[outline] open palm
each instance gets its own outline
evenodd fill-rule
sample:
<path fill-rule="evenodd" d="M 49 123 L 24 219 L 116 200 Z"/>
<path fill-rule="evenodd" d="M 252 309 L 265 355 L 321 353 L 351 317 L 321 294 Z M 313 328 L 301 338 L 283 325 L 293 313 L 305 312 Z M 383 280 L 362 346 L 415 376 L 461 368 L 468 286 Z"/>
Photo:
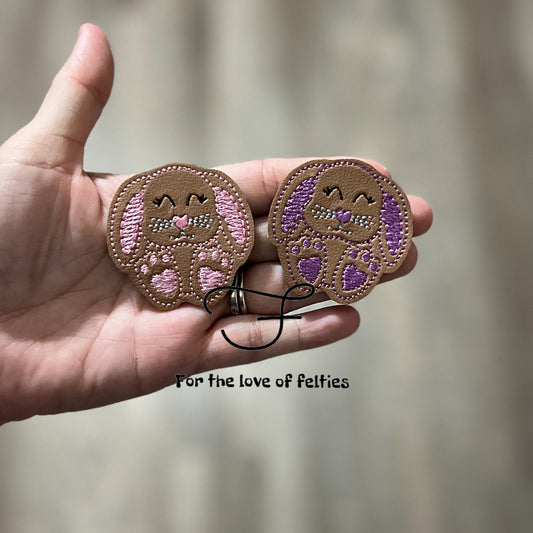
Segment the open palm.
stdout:
<path fill-rule="evenodd" d="M 225 299 L 215 307 L 213 316 L 187 303 L 168 313 L 155 310 L 139 295 L 127 276 L 118 271 L 107 254 L 105 224 L 111 198 L 125 176 L 86 173 L 83 169 L 84 145 L 108 98 L 113 80 L 113 60 L 104 34 L 96 26 L 84 25 L 71 57 L 57 75 L 36 117 L 0 147 L 0 197 L 4 208 L 0 213 L 0 423 L 40 414 L 85 409 L 152 392 L 173 382 L 175 373 L 188 374 L 251 361 L 332 342 L 352 333 L 358 326 L 358 313 L 347 305 L 304 313 L 302 320 L 288 322 L 282 338 L 270 348 L 256 352 L 237 350 L 224 341 L 220 333 L 222 327 L 238 343 L 259 345 L 273 337 L 278 327 L 273 321 L 258 323 L 254 314 L 278 313 L 278 303 L 248 297 L 249 315 L 229 318 L 229 305 Z M 284 285 L 275 250 L 267 240 L 266 215 L 279 182 L 303 160 L 271 160 L 232 165 L 221 168 L 239 184 L 252 208 L 256 226 L 256 244 L 246 276 L 246 287 L 282 293 Z M 431 211 L 422 199 L 411 198 L 416 234 L 424 233 L 431 223 Z M 399 274 L 408 272 L 417 260 L 415 247 Z"/>

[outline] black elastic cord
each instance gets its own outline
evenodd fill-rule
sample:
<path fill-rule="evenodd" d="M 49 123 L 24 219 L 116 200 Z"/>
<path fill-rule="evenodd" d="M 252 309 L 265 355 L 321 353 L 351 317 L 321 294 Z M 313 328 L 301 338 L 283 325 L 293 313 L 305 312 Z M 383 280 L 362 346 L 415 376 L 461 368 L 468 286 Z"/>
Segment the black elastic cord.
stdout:
<path fill-rule="evenodd" d="M 257 320 L 266 320 L 279 319 L 280 323 L 277 335 L 272 341 L 264 345 L 252 347 L 240 345 L 231 340 L 227 335 L 224 329 L 220 330 L 223 337 L 231 346 L 244 350 L 256 350 L 268 348 L 278 341 L 283 331 L 284 323 L 284 319 L 301 319 L 301 315 L 292 315 L 286 316 L 284 313 L 285 301 L 295 301 L 304 300 L 311 297 L 315 293 L 315 289 L 310 283 L 300 283 L 292 286 L 287 289 L 283 295 L 279 295 L 230 285 L 217 287 L 209 291 L 205 296 L 203 302 L 204 307 L 208 314 L 213 314 L 207 304 L 209 297 L 216 292 L 226 290 L 240 291 L 244 292 L 281 300 L 279 315 L 257 317 Z M 301 296 L 289 296 L 292 291 L 301 288 L 309 289 L 309 293 Z"/>

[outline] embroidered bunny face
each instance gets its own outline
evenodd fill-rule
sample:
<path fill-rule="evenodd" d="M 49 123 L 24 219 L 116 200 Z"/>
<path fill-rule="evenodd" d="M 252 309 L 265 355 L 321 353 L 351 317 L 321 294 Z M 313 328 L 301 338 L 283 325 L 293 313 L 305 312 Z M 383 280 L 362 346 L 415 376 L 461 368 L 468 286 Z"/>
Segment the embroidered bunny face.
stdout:
<path fill-rule="evenodd" d="M 293 170 L 280 186 L 271 208 L 269 218 L 269 238 L 276 247 L 286 277 L 290 283 L 309 283 L 338 303 L 351 303 L 360 299 L 370 292 L 384 273 L 393 272 L 401 265 L 408 252 L 412 235 L 412 220 L 407 196 L 395 182 L 366 163 L 355 159 L 340 160 L 323 160 L 311 161 Z"/>
<path fill-rule="evenodd" d="M 310 228 L 320 234 L 337 235 L 349 241 L 356 242 L 362 242 L 367 240 L 375 234 L 379 226 L 379 219 L 382 203 L 382 192 L 374 179 L 363 171 L 357 168 L 346 178 L 334 168 L 330 168 L 319 175 L 311 200 L 305 210 L 305 219 Z"/>
<path fill-rule="evenodd" d="M 128 274 L 141 293 L 158 309 L 174 309 L 185 301 L 202 307 L 204 295 L 216 287 L 230 284 L 238 268 L 244 264 L 252 249 L 254 240 L 253 220 L 250 209 L 237 185 L 221 172 L 188 165 L 175 164 L 137 175 L 124 182 L 115 195 L 108 217 L 108 246 L 110 255 L 117 267 Z M 210 297 L 209 305 L 214 304 L 225 295 L 221 292 Z"/>
<path fill-rule="evenodd" d="M 184 189 L 181 181 L 174 176 L 167 175 L 154 180 L 148 184 L 144 193 L 144 210 L 145 214 L 142 226 L 143 234 L 150 240 L 160 245 L 171 245 L 181 243 L 198 244 L 211 239 L 218 229 L 219 216 L 216 210 L 216 204 L 214 191 L 205 180 L 198 176 L 188 180 L 188 188 Z"/>

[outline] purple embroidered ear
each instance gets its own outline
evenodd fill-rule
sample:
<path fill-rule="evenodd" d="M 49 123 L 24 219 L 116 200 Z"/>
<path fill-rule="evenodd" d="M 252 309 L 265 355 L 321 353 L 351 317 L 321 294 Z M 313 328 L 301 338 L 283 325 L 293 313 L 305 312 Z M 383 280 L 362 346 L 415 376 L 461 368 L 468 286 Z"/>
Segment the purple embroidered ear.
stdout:
<path fill-rule="evenodd" d="M 303 219 L 305 210 L 313 195 L 315 187 L 319 178 L 315 176 L 304 181 L 299 185 L 296 188 L 287 201 L 281 218 L 281 230 L 286 233 Z"/>
<path fill-rule="evenodd" d="M 122 251 L 125 255 L 130 255 L 135 251 L 138 245 L 138 241 L 141 231 L 141 226 L 143 218 L 143 201 L 144 193 L 140 192 L 133 196 L 125 208 L 120 224 L 120 244 Z"/>
<path fill-rule="evenodd" d="M 392 255 L 396 255 L 399 249 L 402 235 L 402 218 L 400 208 L 394 197 L 384 192 L 381 213 L 381 218 L 385 224 L 385 236 L 389 251 Z"/>
<path fill-rule="evenodd" d="M 246 233 L 243 215 L 237 203 L 237 200 L 228 192 L 220 187 L 214 187 L 216 207 L 217 214 L 224 219 L 231 235 L 239 246 L 244 246 L 246 242 Z"/>
<path fill-rule="evenodd" d="M 378 181 L 382 190 L 383 194 L 382 206 L 380 215 L 380 219 L 382 223 L 379 238 L 381 250 L 382 249 L 384 262 L 387 267 L 393 267 L 399 263 L 406 255 L 412 235 L 412 221 L 410 215 L 409 203 L 407 197 L 395 183 L 385 177 L 380 176 Z"/>

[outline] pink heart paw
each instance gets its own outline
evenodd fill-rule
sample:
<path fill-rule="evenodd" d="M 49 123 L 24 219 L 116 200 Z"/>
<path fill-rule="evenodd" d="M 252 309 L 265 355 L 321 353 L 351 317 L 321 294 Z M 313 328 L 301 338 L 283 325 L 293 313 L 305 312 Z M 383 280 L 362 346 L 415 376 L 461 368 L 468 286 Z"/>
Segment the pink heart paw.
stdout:
<path fill-rule="evenodd" d="M 223 284 L 225 277 L 224 273 L 220 271 L 211 269 L 211 268 L 204 266 L 199 269 L 198 273 L 198 277 L 200 285 L 202 290 L 206 292 L 214 288 Z"/>
<path fill-rule="evenodd" d="M 159 274 L 154 275 L 151 279 L 151 283 L 154 289 L 165 296 L 170 298 L 174 296 L 176 292 L 177 288 L 177 276 L 175 271 L 171 269 L 166 269 Z"/>

